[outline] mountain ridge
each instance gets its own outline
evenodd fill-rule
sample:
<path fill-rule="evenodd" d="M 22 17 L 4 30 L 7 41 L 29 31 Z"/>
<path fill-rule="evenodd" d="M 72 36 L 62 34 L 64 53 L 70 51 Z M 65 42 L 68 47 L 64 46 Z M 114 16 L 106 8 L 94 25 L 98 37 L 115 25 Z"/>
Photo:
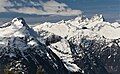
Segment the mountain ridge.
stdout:
<path fill-rule="evenodd" d="M 28 26 L 23 18 L 15 18 L 11 21 L 7 23 L 2 25 L 0 28 L 1 35 L 0 36 L 1 41 L 0 46 L 1 50 L 0 51 L 0 68 L 6 68 L 6 65 L 9 71 L 18 72 L 18 73 L 22 72 L 26 74 L 28 73 L 31 74 L 36 74 L 37 70 L 42 67 L 43 71 L 43 73 L 47 74 L 51 73 L 52 74 L 89 74 L 87 73 L 94 74 L 107 74 L 112 73 L 116 74 L 120 73 L 119 70 L 120 66 L 119 61 L 119 42 L 120 42 L 118 33 L 120 24 L 116 22 L 117 23 L 113 23 L 105 22 L 104 16 L 100 15 L 95 15 L 90 19 L 83 17 L 85 16 L 77 17 L 77 18 L 66 21 L 61 21 L 56 23 L 52 23 L 48 22 L 41 24 L 31 28 Z M 108 28 L 111 32 L 111 27 L 113 31 L 115 29 L 114 33 L 118 35 L 117 37 L 113 34 L 112 33 L 111 37 L 104 35 L 103 35 L 105 31 L 109 33 Z M 19 67 L 15 67 L 18 65 L 19 63 Z M 116 29 L 118 29 L 118 31 L 115 30 Z M 32 70 L 33 68 L 34 66 L 34 70 Z M 100 30 L 104 30 L 104 32 L 103 31 Z M 108 27 L 106 28 L 103 27 Z"/>

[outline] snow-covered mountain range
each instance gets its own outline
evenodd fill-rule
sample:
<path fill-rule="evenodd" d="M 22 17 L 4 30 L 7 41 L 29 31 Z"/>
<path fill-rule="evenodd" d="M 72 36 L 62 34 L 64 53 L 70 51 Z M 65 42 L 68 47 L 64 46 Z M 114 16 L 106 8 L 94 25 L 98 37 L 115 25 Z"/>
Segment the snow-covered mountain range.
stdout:
<path fill-rule="evenodd" d="M 81 16 L 77 17 L 77 18 L 66 21 L 61 21 L 56 23 L 52 23 L 48 22 L 42 24 L 38 24 L 34 27 L 30 27 L 26 24 L 24 19 L 22 18 L 15 18 L 11 21 L 0 26 L 0 68 L 2 69 L 6 68 L 6 66 L 9 71 L 17 72 L 25 74 L 35 74 L 41 67 L 45 70 L 43 72 L 46 74 L 111 74 L 119 74 L 120 72 L 119 67 L 120 69 L 120 39 L 119 41 L 120 35 L 119 33 L 120 29 L 120 24 L 116 22 L 114 23 L 110 23 L 105 21 L 104 17 L 101 15 L 95 15 L 91 19 L 85 18 L 87 17 Z M 3 72 L 1 69 L 1 73 Z"/>
<path fill-rule="evenodd" d="M 99 59 L 100 61 L 105 64 L 103 65 L 109 73 L 116 74 L 120 73 L 119 68 L 119 50 L 120 42 L 119 44 L 120 33 L 119 35 L 120 28 L 120 24 L 117 22 L 112 23 L 106 22 L 103 16 L 101 15 L 97 15 L 97 14 L 90 19 L 86 18 L 83 16 L 81 16 L 71 20 L 65 21 L 64 20 L 57 23 L 52 23 L 48 22 L 38 25 L 32 28 L 40 35 L 38 36 L 45 38 L 43 39 L 47 39 L 46 41 L 48 42 L 45 42 L 50 44 L 49 48 L 50 46 L 54 52 L 60 57 L 65 57 L 70 55 L 66 54 L 68 55 L 61 55 L 61 52 L 67 53 L 69 49 L 69 53 L 73 53 L 71 55 L 75 63 L 75 60 L 77 60 L 76 62 L 78 63 L 78 59 L 80 63 L 80 57 L 85 58 L 85 56 L 88 56 L 89 58 L 89 63 L 90 61 L 93 62 L 93 61 L 96 62 L 98 65 L 99 67 L 100 63 L 98 64 Z M 53 35 L 61 36 L 63 38 L 58 42 L 53 43 L 56 37 L 55 37 Z M 95 67 L 92 67 L 91 70 L 95 71 Z M 101 74 L 101 73 L 97 71 L 95 74 Z M 88 73 L 83 69 L 85 73 L 86 74 Z M 66 58 L 62 60 L 65 60 L 66 62 Z M 70 61 L 69 59 L 69 62 L 72 62 L 72 60 Z M 94 66 L 94 63 L 91 64 Z M 81 66 L 79 65 L 81 64 L 77 64 L 78 67 L 78 65 Z M 89 74 L 93 74 L 95 73 L 91 73 Z M 47 40 L 50 39 L 52 40 Z M 73 57 L 74 55 L 75 57 Z M 77 57 L 79 58 L 75 58 Z M 67 59 L 68 61 L 68 58 Z M 95 60 L 92 60 L 93 59 Z"/>

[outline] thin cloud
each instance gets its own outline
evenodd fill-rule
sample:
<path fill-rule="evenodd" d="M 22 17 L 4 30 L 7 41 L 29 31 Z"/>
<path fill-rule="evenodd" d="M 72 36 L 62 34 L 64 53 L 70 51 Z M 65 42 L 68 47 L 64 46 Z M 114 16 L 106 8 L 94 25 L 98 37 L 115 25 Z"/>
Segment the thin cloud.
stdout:
<path fill-rule="evenodd" d="M 80 10 L 74 10 L 68 7 L 69 6 L 64 3 L 60 3 L 55 1 L 56 0 L 52 0 L 45 2 L 41 2 L 43 1 L 36 2 L 32 1 L 28 2 L 30 6 L 20 6 L 20 8 L 13 8 L 16 6 L 8 0 L 0 0 L 0 12 L 8 12 L 8 11 L 20 13 L 29 14 L 45 15 L 52 15 L 50 14 L 57 15 L 70 16 L 74 15 L 78 15 L 82 13 Z M 8 9 L 7 9 L 4 7 L 12 7 Z M 17 3 L 16 5 L 23 5 L 18 3 Z"/>

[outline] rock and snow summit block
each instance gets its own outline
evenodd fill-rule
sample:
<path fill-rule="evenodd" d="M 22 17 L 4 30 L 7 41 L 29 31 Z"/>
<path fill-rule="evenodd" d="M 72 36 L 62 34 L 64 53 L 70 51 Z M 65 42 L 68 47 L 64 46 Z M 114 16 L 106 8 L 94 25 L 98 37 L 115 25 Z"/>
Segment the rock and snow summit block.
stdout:
<path fill-rule="evenodd" d="M 36 38 L 37 38 L 37 34 L 33 29 L 28 26 L 23 18 L 14 18 L 12 21 L 4 24 L 0 27 L 0 37 L 2 42 L 1 43 L 5 44 L 9 44 L 5 42 L 9 42 L 7 41 L 11 40 L 10 38 L 12 38 L 12 40 L 13 43 L 16 41 L 18 45 L 18 42 L 20 42 L 20 43 L 25 41 L 25 44 L 26 42 L 28 46 L 29 44 L 32 45 L 37 44 L 37 42 L 38 42 Z M 20 39 L 21 38 L 23 39 Z"/>

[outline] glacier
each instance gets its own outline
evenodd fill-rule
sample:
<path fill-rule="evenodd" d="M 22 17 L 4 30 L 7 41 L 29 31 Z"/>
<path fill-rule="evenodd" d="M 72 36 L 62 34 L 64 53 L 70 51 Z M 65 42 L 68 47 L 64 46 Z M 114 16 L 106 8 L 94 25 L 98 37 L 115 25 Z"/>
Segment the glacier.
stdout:
<path fill-rule="evenodd" d="M 42 74 L 111 74 L 119 74 L 120 72 L 120 42 L 120 33 L 119 35 L 120 28 L 120 24 L 117 22 L 112 23 L 108 22 L 107 23 L 102 15 L 97 15 L 97 14 L 90 19 L 89 19 L 82 15 L 70 20 L 65 21 L 63 20 L 56 23 L 44 22 L 46 23 L 40 24 L 36 24 L 35 26 L 31 27 L 30 26 L 26 24 L 25 20 L 22 18 L 15 18 L 11 21 L 0 26 L 0 69 L 4 69 L 7 65 L 8 70 L 11 71 L 20 73 L 25 74 L 36 74 L 37 71 L 42 68 L 42 69 L 44 73 Z M 0 72 L 3 73 L 3 71 L 1 70 Z"/>

